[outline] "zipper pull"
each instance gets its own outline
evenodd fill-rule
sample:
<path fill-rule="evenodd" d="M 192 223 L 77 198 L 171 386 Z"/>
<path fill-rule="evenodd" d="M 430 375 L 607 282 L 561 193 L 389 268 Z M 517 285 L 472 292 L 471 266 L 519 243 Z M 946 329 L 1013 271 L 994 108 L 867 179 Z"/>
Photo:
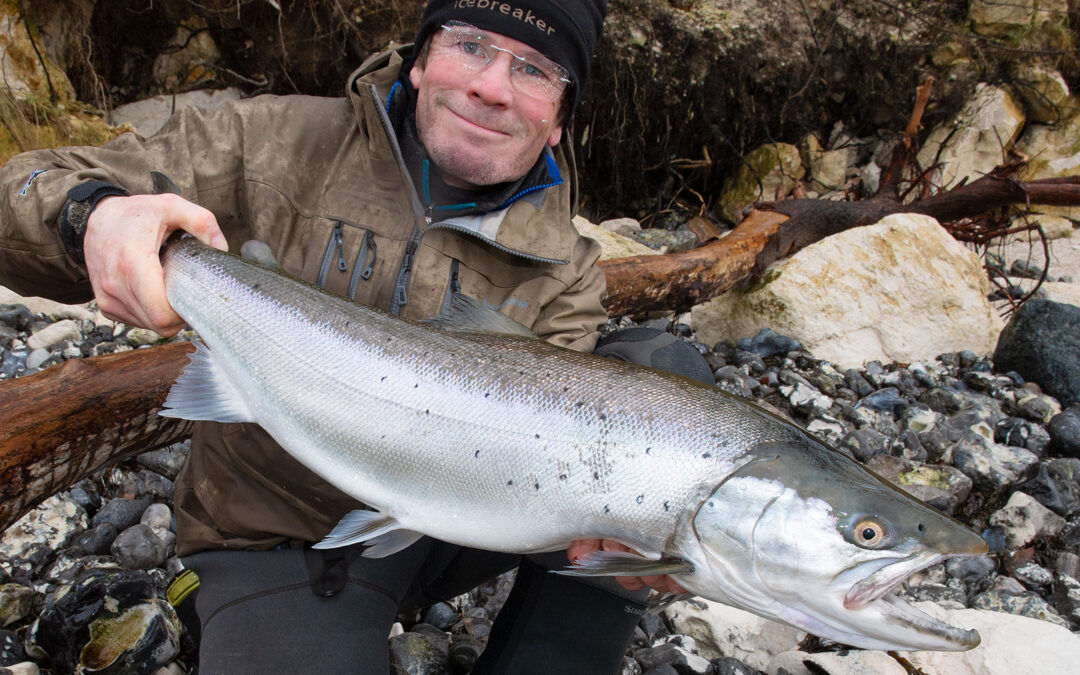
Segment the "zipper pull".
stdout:
<path fill-rule="evenodd" d="M 347 263 L 344 255 L 343 244 L 343 223 L 339 221 L 335 223 L 333 233 L 338 259 L 338 267 L 339 271 L 343 272 L 347 271 Z"/>
<path fill-rule="evenodd" d="M 374 235 L 372 231 L 368 230 L 365 235 L 365 238 L 362 246 L 362 250 L 366 251 L 370 256 L 360 275 L 362 279 L 366 280 L 370 278 L 373 272 L 373 268 L 376 260 L 377 248 Z"/>

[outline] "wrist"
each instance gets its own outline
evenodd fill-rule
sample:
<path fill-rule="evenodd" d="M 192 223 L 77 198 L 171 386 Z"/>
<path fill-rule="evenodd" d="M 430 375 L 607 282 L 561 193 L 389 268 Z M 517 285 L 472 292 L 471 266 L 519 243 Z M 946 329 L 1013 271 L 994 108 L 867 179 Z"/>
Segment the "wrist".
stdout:
<path fill-rule="evenodd" d="M 103 181 L 94 180 L 78 185 L 67 192 L 68 197 L 61 211 L 60 222 L 60 232 L 62 242 L 69 255 L 80 263 L 85 263 L 83 243 L 89 218 L 95 208 L 103 199 L 113 196 L 128 196 L 128 192 L 123 188 Z"/>

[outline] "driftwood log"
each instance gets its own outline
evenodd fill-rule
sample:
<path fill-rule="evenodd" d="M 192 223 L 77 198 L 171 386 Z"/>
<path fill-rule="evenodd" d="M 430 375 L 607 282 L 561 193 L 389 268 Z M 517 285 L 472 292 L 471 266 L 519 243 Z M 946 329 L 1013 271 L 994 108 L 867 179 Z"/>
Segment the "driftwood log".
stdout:
<path fill-rule="evenodd" d="M 73 359 L 33 375 L 0 383 L 0 530 L 4 529 L 48 497 L 109 464 L 145 450 L 182 439 L 190 433 L 191 422 L 161 417 L 157 414 L 173 381 L 179 374 L 193 348 L 190 343 L 175 343 L 162 346 L 85 359 Z"/>

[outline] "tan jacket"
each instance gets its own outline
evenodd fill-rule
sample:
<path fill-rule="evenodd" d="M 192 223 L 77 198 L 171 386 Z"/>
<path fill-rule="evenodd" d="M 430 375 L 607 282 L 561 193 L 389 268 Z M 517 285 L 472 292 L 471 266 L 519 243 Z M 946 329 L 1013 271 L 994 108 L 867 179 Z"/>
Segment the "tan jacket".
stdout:
<path fill-rule="evenodd" d="M 93 179 L 120 185 L 133 194 L 152 192 L 150 171 L 162 171 L 178 185 L 182 195 L 214 212 L 233 250 L 252 237 L 267 242 L 286 271 L 362 302 L 418 319 L 438 314 L 454 290 L 477 298 L 530 327 L 546 340 L 581 351 L 592 351 L 606 315 L 600 303 L 604 288 L 597 243 L 578 235 L 571 223 L 572 173 L 558 148 L 554 155 L 566 183 L 532 193 L 484 216 L 429 222 L 407 174 L 383 103 L 401 68 L 401 56 L 393 53 L 372 59 L 349 78 L 346 98 L 264 96 L 232 103 L 212 112 L 185 108 L 151 139 L 127 134 L 100 148 L 66 148 L 22 154 L 0 169 L 0 283 L 24 294 L 45 295 L 66 301 L 85 301 L 92 295 L 85 269 L 66 254 L 58 232 L 58 216 L 70 188 Z M 189 459 L 177 482 L 175 499 L 181 556 L 207 548 L 269 548 L 286 539 L 318 540 L 356 503 L 297 463 L 256 425 L 199 423 Z"/>

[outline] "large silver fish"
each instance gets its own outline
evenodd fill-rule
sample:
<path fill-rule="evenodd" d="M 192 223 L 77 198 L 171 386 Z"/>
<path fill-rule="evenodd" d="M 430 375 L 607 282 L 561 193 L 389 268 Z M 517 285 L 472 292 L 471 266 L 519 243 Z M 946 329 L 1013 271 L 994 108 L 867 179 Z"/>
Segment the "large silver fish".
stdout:
<path fill-rule="evenodd" d="M 469 547 L 521 553 L 561 550 L 580 537 L 617 540 L 644 555 L 597 553 L 575 566 L 577 574 L 671 574 L 687 590 L 852 646 L 881 649 L 966 650 L 979 644 L 978 633 L 943 624 L 890 594 L 907 575 L 945 559 L 985 553 L 985 541 L 959 523 L 902 492 L 792 424 L 748 402 L 686 378 L 558 348 L 530 337 L 462 330 L 462 318 L 445 318 L 435 326 L 409 322 L 350 302 L 263 266 L 208 248 L 187 237 L 169 245 L 164 255 L 167 295 L 174 308 L 205 340 L 169 394 L 166 415 L 190 419 L 258 423 L 296 458 L 338 488 L 376 509 L 347 515 L 324 545 L 368 541 L 367 555 L 387 556 L 425 535 Z M 461 304 L 458 314 L 497 323 L 505 318 L 470 302 Z"/>

